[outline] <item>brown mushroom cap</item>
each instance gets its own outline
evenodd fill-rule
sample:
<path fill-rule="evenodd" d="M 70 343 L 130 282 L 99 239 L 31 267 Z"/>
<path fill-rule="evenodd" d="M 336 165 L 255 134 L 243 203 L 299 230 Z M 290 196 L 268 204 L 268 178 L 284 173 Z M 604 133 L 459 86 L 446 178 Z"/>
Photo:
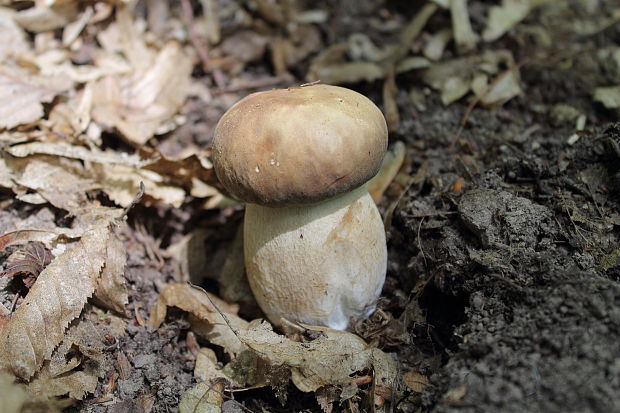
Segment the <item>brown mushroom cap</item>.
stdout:
<path fill-rule="evenodd" d="M 344 193 L 362 185 L 377 173 L 387 147 L 387 127 L 383 114 L 368 98 L 354 91 L 341 87 L 325 85 L 316 85 L 254 93 L 239 101 L 225 113 L 216 126 L 213 141 L 213 158 L 216 174 L 226 189 L 233 195 L 246 202 L 272 207 L 313 203 Z"/>

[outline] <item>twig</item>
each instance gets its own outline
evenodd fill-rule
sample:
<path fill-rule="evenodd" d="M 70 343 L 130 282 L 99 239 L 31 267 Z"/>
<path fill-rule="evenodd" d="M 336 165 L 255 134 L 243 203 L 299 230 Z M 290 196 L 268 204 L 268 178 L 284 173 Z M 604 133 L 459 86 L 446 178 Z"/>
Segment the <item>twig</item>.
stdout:
<path fill-rule="evenodd" d="M 188 31 L 189 38 L 190 42 L 196 51 L 202 63 L 203 69 L 208 72 L 208 70 L 212 72 L 213 78 L 218 88 L 221 89 L 225 87 L 224 77 L 220 69 L 215 68 L 211 71 L 212 65 L 209 58 L 207 46 L 200 42 L 194 27 L 194 16 L 190 0 L 181 0 L 181 4 Z"/>
<path fill-rule="evenodd" d="M 417 231 L 417 238 L 418 248 L 419 248 L 422 255 L 423 261 L 424 259 L 425 268 L 429 267 L 428 266 L 426 258 L 422 247 L 421 240 L 420 236 L 421 226 L 424 220 L 424 218 L 423 216 L 420 220 Z"/>

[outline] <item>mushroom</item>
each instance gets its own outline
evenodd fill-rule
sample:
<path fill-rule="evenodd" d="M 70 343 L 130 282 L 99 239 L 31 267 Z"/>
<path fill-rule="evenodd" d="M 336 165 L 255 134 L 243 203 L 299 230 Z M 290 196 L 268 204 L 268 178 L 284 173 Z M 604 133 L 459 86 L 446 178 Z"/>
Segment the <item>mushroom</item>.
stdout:
<path fill-rule="evenodd" d="M 373 312 L 385 279 L 387 263 L 387 252 L 384 227 L 378 209 L 367 191 L 366 182 L 378 172 L 387 146 L 387 128 L 383 114 L 368 98 L 349 89 L 327 85 L 314 85 L 254 93 L 239 101 L 226 112 L 217 124 L 213 139 L 213 162 L 216 173 L 223 186 L 234 196 L 246 202 L 244 229 L 244 256 L 249 283 L 260 307 L 273 324 L 282 325 L 282 319 L 343 330 L 348 328 L 350 321 L 367 317 Z"/>

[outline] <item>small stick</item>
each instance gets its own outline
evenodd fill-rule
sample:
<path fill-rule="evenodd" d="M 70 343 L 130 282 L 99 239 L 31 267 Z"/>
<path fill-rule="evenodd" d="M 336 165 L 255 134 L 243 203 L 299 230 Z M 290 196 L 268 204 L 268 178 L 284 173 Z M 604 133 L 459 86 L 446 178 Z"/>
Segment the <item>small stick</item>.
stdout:
<path fill-rule="evenodd" d="M 209 72 L 212 66 L 208 55 L 208 49 L 199 40 L 194 27 L 194 16 L 190 0 L 181 0 L 181 3 L 185 20 L 187 25 L 190 41 L 197 53 L 202 63 L 203 69 Z M 214 68 L 212 71 L 213 78 L 218 88 L 220 89 L 224 88 L 225 84 L 224 77 L 220 69 Z"/>

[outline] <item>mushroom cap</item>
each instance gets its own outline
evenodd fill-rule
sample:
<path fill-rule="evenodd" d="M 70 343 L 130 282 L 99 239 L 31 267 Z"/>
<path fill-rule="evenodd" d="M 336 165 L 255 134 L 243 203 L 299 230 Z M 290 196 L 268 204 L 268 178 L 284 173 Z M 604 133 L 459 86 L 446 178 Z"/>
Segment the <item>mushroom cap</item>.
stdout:
<path fill-rule="evenodd" d="M 315 203 L 349 191 L 365 183 L 377 173 L 387 147 L 387 128 L 384 116 L 377 106 L 365 96 L 345 88 L 327 85 L 310 86 L 266 91 L 252 94 L 239 101 L 226 112 L 216 126 L 213 141 L 213 161 L 216 173 L 223 186 L 234 196 L 246 202 L 273 207 Z"/>

